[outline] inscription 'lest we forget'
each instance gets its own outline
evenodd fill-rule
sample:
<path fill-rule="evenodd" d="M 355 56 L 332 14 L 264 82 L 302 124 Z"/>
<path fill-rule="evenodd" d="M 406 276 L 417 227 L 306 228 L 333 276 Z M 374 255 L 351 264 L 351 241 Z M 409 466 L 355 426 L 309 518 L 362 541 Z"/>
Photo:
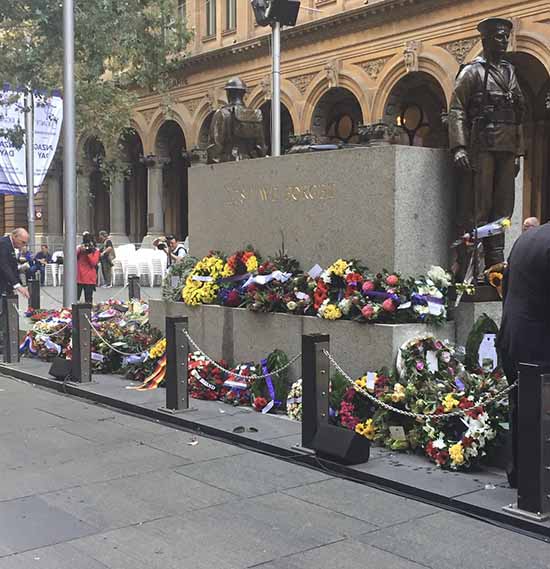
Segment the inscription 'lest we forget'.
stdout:
<path fill-rule="evenodd" d="M 225 187 L 226 199 L 225 205 L 230 206 L 240 206 L 246 203 L 259 202 L 272 203 L 316 201 L 331 200 L 336 199 L 336 188 L 335 184 L 313 184 L 311 185 L 279 187 L 247 188 L 238 188 Z"/>

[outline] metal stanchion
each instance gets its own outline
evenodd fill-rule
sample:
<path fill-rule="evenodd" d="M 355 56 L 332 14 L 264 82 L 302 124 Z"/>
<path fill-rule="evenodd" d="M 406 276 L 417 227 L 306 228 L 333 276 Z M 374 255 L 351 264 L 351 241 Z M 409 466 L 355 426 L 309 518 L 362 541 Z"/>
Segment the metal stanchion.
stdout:
<path fill-rule="evenodd" d="M 15 363 L 19 362 L 19 326 L 18 299 L 18 295 L 2 295 L 3 353 L 5 363 Z"/>
<path fill-rule="evenodd" d="M 368 461 L 370 454 L 370 441 L 350 430 L 329 423 L 330 363 L 325 351 L 329 352 L 329 335 L 302 335 L 302 449 L 315 451 L 317 455 L 346 464 L 358 464 Z"/>
<path fill-rule="evenodd" d="M 91 382 L 91 324 L 90 326 L 92 305 L 83 303 L 81 304 L 72 304 L 72 377 L 75 382 L 83 383 L 87 383 Z"/>
<path fill-rule="evenodd" d="M 30 295 L 28 302 L 28 308 L 38 310 L 41 308 L 40 291 L 40 287 L 41 287 L 39 278 L 28 279 L 28 287 Z"/>
<path fill-rule="evenodd" d="M 196 410 L 189 407 L 188 386 L 188 355 L 189 351 L 188 342 L 183 330 L 188 330 L 188 317 L 166 317 L 166 378 L 165 382 L 166 392 L 166 407 L 159 409 L 172 414 L 182 412 Z"/>
<path fill-rule="evenodd" d="M 517 422 L 517 461 L 518 495 L 517 503 L 506 506 L 504 510 L 514 515 L 536 521 L 542 521 L 550 517 L 550 375 L 538 365 L 526 364 L 519 364 L 519 374 Z"/>
<path fill-rule="evenodd" d="M 141 296 L 140 287 L 140 279 L 138 275 L 133 275 L 128 277 L 128 301 L 135 300 L 140 300 Z"/>

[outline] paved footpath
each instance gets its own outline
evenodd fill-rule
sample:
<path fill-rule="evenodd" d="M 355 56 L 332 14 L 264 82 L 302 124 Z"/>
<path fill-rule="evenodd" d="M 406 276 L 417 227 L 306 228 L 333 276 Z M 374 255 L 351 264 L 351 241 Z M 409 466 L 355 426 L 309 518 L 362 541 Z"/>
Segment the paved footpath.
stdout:
<path fill-rule="evenodd" d="M 246 450 L 78 400 L 0 376 L 0 569 L 241 569 L 259 567 L 266 569 L 401 569 L 478 567 L 485 569 L 550 568 L 550 544 L 453 513 Z"/>

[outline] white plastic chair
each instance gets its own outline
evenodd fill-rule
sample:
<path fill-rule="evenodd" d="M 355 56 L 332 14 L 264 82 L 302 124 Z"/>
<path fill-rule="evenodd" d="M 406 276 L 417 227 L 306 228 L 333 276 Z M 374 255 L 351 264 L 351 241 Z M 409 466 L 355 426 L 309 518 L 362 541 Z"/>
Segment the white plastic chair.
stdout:
<path fill-rule="evenodd" d="M 154 278 L 154 274 L 152 262 L 153 250 L 151 249 L 146 249 L 142 248 L 137 251 L 136 255 L 138 267 L 138 273 L 140 278 L 140 282 L 141 286 L 153 286 Z"/>
<path fill-rule="evenodd" d="M 167 261 L 167 257 L 163 252 L 159 251 L 153 251 L 153 254 L 151 258 L 152 267 L 153 275 L 153 282 L 152 286 L 161 286 L 164 279 L 166 273 Z"/>
<path fill-rule="evenodd" d="M 45 269 L 44 286 L 57 286 L 57 279 L 58 265 L 54 263 L 49 263 L 45 265 Z"/>
<path fill-rule="evenodd" d="M 116 258 L 113 260 L 112 273 L 112 286 L 123 286 L 125 283 L 125 279 L 124 260 Z"/>

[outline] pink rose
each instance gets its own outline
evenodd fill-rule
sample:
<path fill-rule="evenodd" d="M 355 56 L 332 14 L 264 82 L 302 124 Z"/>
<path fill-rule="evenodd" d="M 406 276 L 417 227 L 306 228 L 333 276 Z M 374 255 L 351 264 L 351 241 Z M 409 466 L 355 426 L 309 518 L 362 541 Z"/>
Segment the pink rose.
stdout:
<path fill-rule="evenodd" d="M 363 283 L 362 288 L 363 293 L 366 293 L 374 290 L 375 289 L 375 285 L 373 281 L 368 280 Z"/>
<path fill-rule="evenodd" d="M 420 360 L 419 359 L 416 363 L 416 368 L 418 371 L 422 371 L 424 368 L 424 362 Z"/>
<path fill-rule="evenodd" d="M 368 304 L 362 308 L 361 312 L 364 318 L 368 320 L 372 318 L 374 314 L 374 308 L 372 305 Z"/>
<path fill-rule="evenodd" d="M 392 287 L 397 285 L 399 281 L 399 279 L 397 275 L 393 274 L 386 277 L 386 284 L 387 284 Z"/>
<path fill-rule="evenodd" d="M 382 304 L 382 309 L 388 312 L 392 313 L 396 311 L 396 307 L 392 299 L 388 298 Z"/>

